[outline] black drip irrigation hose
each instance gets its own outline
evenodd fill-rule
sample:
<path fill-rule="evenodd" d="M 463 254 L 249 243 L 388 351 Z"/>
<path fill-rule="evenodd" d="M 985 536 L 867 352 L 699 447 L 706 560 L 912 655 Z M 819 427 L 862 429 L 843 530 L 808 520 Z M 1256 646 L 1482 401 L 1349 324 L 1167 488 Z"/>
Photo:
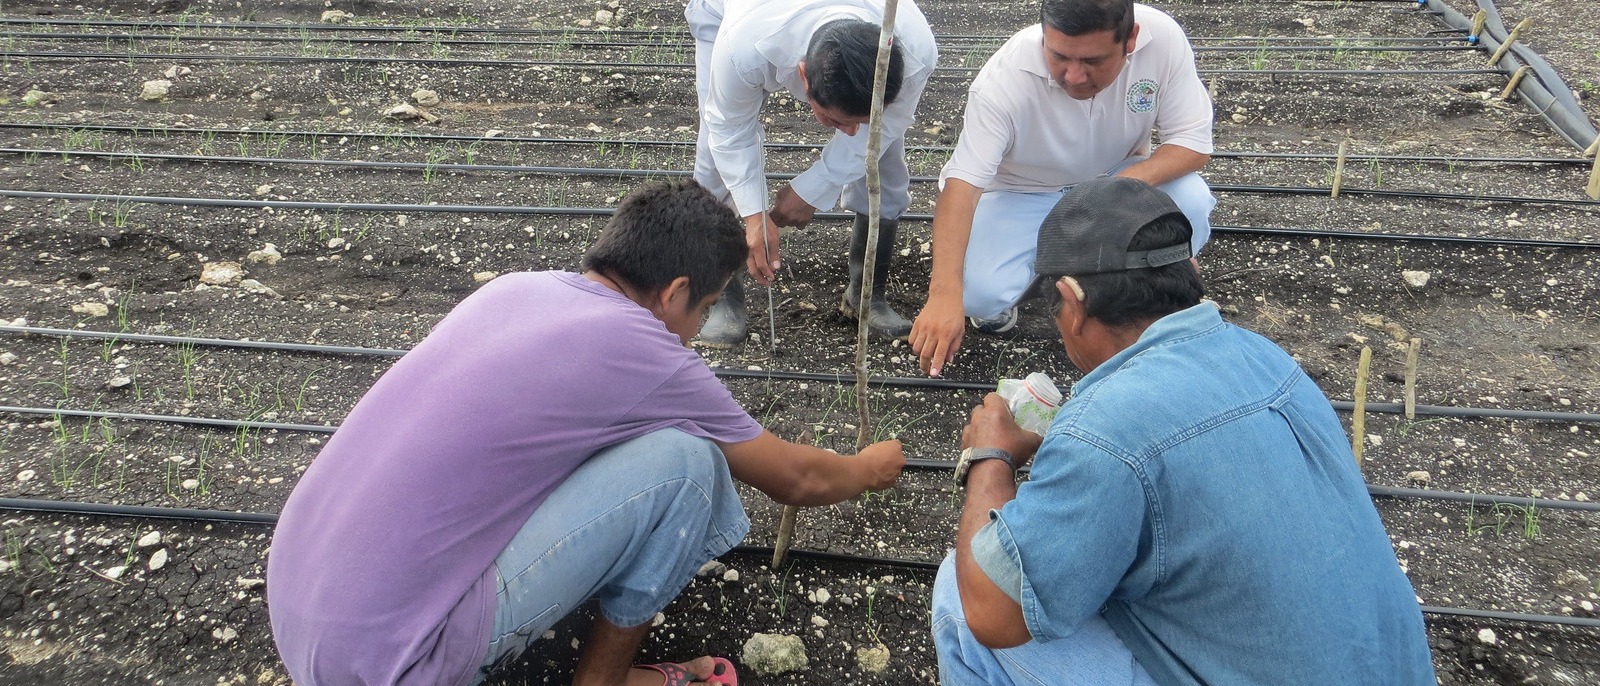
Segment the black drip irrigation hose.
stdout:
<path fill-rule="evenodd" d="M 102 202 L 255 209 L 273 209 L 345 212 L 491 214 L 607 217 L 615 211 L 611 208 L 547 207 L 481 205 L 407 204 L 195 198 L 0 189 L 0 197 L 67 200 Z M 1586 250 L 1600 247 L 1600 242 L 1578 241 L 1560 241 L 1493 237 L 1443 236 L 1336 230 L 1265 227 L 1237 227 L 1213 225 L 1213 235 L 1227 234 L 1381 241 L 1400 241 L 1487 246 L 1511 246 L 1544 249 L 1567 249 Z M 818 220 L 850 220 L 854 214 L 843 212 L 818 212 L 813 217 Z M 927 213 L 906 213 L 899 218 L 903 221 L 932 221 L 932 215 Z"/>
<path fill-rule="evenodd" d="M 473 164 L 434 162 L 393 162 L 262 157 L 66 150 L 58 149 L 0 148 L 0 154 L 140 160 L 173 161 L 202 164 L 210 163 L 309 166 L 324 166 L 357 169 L 397 169 L 430 172 L 501 172 L 544 175 L 554 174 L 649 179 L 690 176 L 694 172 L 687 170 Z M 1340 192 L 1346 195 L 1357 195 L 1471 202 L 1591 206 L 1600 207 L 1600 201 L 1583 198 L 1560 198 L 1384 189 L 1345 187 Z M 1226 193 L 1328 196 L 1331 188 L 1230 184 L 1211 184 L 1210 191 Z M 799 174 L 772 172 L 764 175 L 769 180 L 791 180 Z M 909 176 L 909 182 L 922 184 L 938 182 L 938 176 Z"/>
<path fill-rule="evenodd" d="M 399 357 L 409 351 L 401 349 L 358 347 L 126 333 L 24 326 L 0 325 L 0 333 L 46 336 L 69 339 L 86 339 L 144 343 L 360 356 Z M 1515 409 L 1414 405 L 1414 414 L 1435 417 L 1551 421 L 1569 423 L 1600 423 L 1600 414 Z M 854 374 L 738 369 L 713 367 L 712 371 L 720 378 L 792 381 L 844 384 L 856 383 Z M 880 388 L 889 387 L 946 390 L 993 390 L 993 382 L 916 377 L 880 377 L 869 378 L 869 385 Z M 1399 403 L 1367 403 L 1366 410 L 1377 414 L 1404 414 L 1405 406 Z M 4 411 L 50 414 L 63 411 L 53 408 L 0 408 Z M 1350 401 L 1331 400 L 1331 404 L 1337 411 L 1353 411 L 1355 405 Z M 296 424 L 292 430 L 318 430 L 335 428 Z M 120 417 L 122 413 L 82 414 L 82 416 Z M 171 421 L 192 421 L 196 418 L 178 417 Z M 250 425 L 280 428 L 257 422 Z M 228 422 L 233 420 L 203 420 L 207 422 Z M 223 426 L 240 426 L 236 423 Z"/>
<path fill-rule="evenodd" d="M 279 518 L 277 514 L 120 505 L 28 499 L 0 498 L 0 509 L 40 513 L 226 523 L 274 526 Z M 1426 614 L 1496 620 L 1532 624 L 1557 625 L 1600 629 L 1599 619 L 1422 605 L 1419 609 Z M 790 548 L 788 554 L 799 559 L 930 572 L 937 571 L 941 563 L 928 561 L 853 555 L 844 553 Z M 738 545 L 725 556 L 752 556 L 758 559 L 770 559 L 774 549 L 766 546 Z"/>
<path fill-rule="evenodd" d="M 207 163 L 328 166 L 375 169 L 402 169 L 428 171 L 473 171 L 600 176 L 622 178 L 656 178 L 689 176 L 694 172 L 685 170 L 505 165 L 415 162 L 387 162 L 230 156 L 183 155 L 179 154 L 85 151 L 51 149 L 0 148 L 0 154 L 81 156 L 120 159 L 158 160 Z M 1341 194 L 1454 201 L 1591 206 L 1600 207 L 1600 201 L 1583 198 L 1560 198 L 1384 189 L 1344 187 Z M 1331 188 L 1313 187 L 1291 187 L 1239 184 L 1211 184 L 1212 192 L 1325 196 L 1331 194 Z M 799 174 L 774 172 L 764 175 L 770 180 L 791 180 Z M 935 183 L 939 178 L 933 176 L 910 176 L 911 183 Z"/>
<path fill-rule="evenodd" d="M 75 124 L 0 122 L 0 129 L 14 129 L 141 134 L 170 136 L 191 135 L 270 136 L 324 138 L 398 139 L 412 141 L 537 144 L 596 146 L 686 147 L 696 146 L 696 141 L 562 138 L 555 137 L 497 136 L 492 138 L 472 135 L 425 134 L 410 131 L 382 132 L 196 128 Z M 1582 157 L 1513 157 L 1425 156 L 1350 154 L 1345 159 L 1363 161 L 1425 162 L 1447 164 L 1471 163 L 1565 165 L 1589 167 L 1591 161 Z M 1331 153 L 1290 153 L 1235 151 L 1218 151 L 1211 154 L 1212 158 L 1336 160 L 1338 155 Z M 824 144 L 766 142 L 763 148 L 771 150 L 820 150 Z M 916 152 L 952 152 L 953 146 L 931 145 L 907 145 L 906 150 Z"/>
<path fill-rule="evenodd" d="M 527 60 L 492 58 L 376 57 L 354 57 L 307 55 L 247 55 L 77 52 L 0 51 L 0 58 L 16 59 L 127 60 L 152 60 L 182 62 L 250 62 L 283 64 L 306 63 L 363 64 L 422 64 L 449 67 L 555 67 L 571 69 L 629 70 L 691 69 L 695 66 L 690 62 L 590 62 L 559 60 Z M 1197 69 L 1200 75 L 1326 76 L 1330 75 L 1368 77 L 1423 76 L 1502 75 L 1502 70 L 1489 68 L 1469 68 L 1465 69 Z M 978 72 L 982 67 L 946 67 L 935 67 L 935 75 L 963 76 Z"/>
<path fill-rule="evenodd" d="M 293 43 L 300 46 L 415 45 L 481 46 L 487 48 L 525 47 L 602 50 L 657 49 L 675 48 L 692 49 L 694 43 L 689 40 L 659 41 L 559 40 L 485 40 L 431 37 L 414 37 L 336 36 L 308 40 L 300 36 L 247 36 L 212 34 L 140 34 L 130 33 L 108 34 L 72 32 L 0 31 L 0 38 L 36 40 L 121 41 L 233 43 Z M 1328 52 L 1341 53 L 1364 52 L 1454 52 L 1479 50 L 1476 46 L 1453 39 L 1433 39 L 1435 44 L 1402 43 L 1396 44 L 1342 45 L 1332 38 L 1327 45 L 1269 44 L 1263 39 L 1262 45 L 1202 45 L 1194 47 L 1196 52 Z M 991 41 L 970 45 L 939 44 L 943 50 L 956 51 L 972 48 L 996 49 L 1009 37 L 997 36 Z"/>

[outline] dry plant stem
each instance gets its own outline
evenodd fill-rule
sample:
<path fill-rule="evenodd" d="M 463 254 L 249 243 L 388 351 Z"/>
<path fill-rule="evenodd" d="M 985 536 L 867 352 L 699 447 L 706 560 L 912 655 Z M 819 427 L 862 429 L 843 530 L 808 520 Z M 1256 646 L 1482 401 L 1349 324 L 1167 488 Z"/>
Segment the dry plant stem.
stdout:
<path fill-rule="evenodd" d="M 1417 373 L 1418 356 L 1421 342 L 1421 338 L 1410 338 L 1406 365 L 1404 399 L 1405 415 L 1408 420 L 1415 419 L 1415 389 Z"/>
<path fill-rule="evenodd" d="M 1481 9 L 1473 15 L 1471 37 L 1477 37 L 1481 36 L 1485 28 L 1488 15 L 1486 10 Z"/>
<path fill-rule="evenodd" d="M 1532 70 L 1532 66 L 1524 65 L 1516 70 L 1501 93 L 1499 99 L 1504 101 L 1512 94 L 1528 72 Z"/>
<path fill-rule="evenodd" d="M 868 315 L 873 293 L 877 246 L 880 228 L 881 198 L 881 181 L 879 163 L 882 147 L 882 122 L 885 89 L 898 4 L 897 0 L 886 0 L 879 40 L 870 113 L 866 158 L 866 184 L 869 198 L 868 217 L 868 228 L 863 259 L 863 270 L 857 305 L 857 340 L 855 366 L 856 382 L 856 396 L 859 414 L 856 450 L 861 450 L 869 444 L 872 433 L 868 386 L 869 377 L 866 360 L 866 354 L 869 331 Z"/>
<path fill-rule="evenodd" d="M 1584 152 L 1584 156 L 1593 158 L 1599 156 L 1600 156 L 1600 136 L 1597 136 L 1596 138 Z"/>
<path fill-rule="evenodd" d="M 1531 27 L 1533 20 L 1531 17 L 1524 19 L 1515 26 L 1510 33 L 1505 41 L 1488 61 L 1487 66 L 1494 67 L 1504 57 L 1519 38 L 1521 33 L 1525 30 Z"/>
<path fill-rule="evenodd" d="M 1372 352 L 1370 347 L 1364 345 L 1360 354 L 1354 392 L 1354 404 L 1352 424 L 1352 449 L 1359 470 L 1364 463 L 1365 427 L 1365 408 L 1367 392 L 1367 386 Z"/>
<path fill-rule="evenodd" d="M 1340 143 L 1337 155 L 1335 170 L 1331 186 L 1331 198 L 1338 198 L 1342 187 L 1343 175 L 1346 161 L 1349 141 L 1345 140 Z"/>

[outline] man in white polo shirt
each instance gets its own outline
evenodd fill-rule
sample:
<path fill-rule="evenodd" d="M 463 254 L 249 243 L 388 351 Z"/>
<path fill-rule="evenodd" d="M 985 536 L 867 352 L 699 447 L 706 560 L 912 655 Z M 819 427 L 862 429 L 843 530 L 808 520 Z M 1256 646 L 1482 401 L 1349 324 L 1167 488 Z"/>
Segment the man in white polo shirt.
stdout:
<path fill-rule="evenodd" d="M 1019 31 L 993 55 L 970 86 L 964 128 L 953 155 L 943 169 L 933 225 L 933 263 L 927 302 L 915 321 L 909 339 L 924 372 L 936 376 L 958 352 L 968 315 L 979 330 L 991 334 L 1009 330 L 1016 323 L 1016 305 L 1031 287 L 1039 223 L 1070 186 L 1106 174 L 1142 179 L 1167 193 L 1191 221 L 1195 253 L 1208 241 L 1214 197 L 1198 173 L 1212 153 L 1212 102 L 1196 71 L 1193 51 L 1184 32 L 1167 13 L 1128 0 L 1042 0 L 1041 23 Z M 1151 150 L 1151 130 L 1158 132 L 1160 144 Z"/>
<path fill-rule="evenodd" d="M 865 181 L 866 134 L 884 0 L 690 0 L 684 13 L 696 42 L 696 85 L 701 114 L 694 179 L 733 206 L 744 220 L 750 253 L 748 272 L 759 282 L 769 284 L 779 266 L 778 226 L 805 227 L 817 210 L 829 210 L 839 203 L 857 215 L 849 254 L 850 280 L 840 310 L 854 318 L 864 266 L 868 203 Z M 933 33 L 921 11 L 910 1 L 899 4 L 885 97 L 880 164 L 882 195 L 880 231 L 868 323 L 875 333 L 903 339 L 912 325 L 889 306 L 885 294 L 898 220 L 909 204 L 909 175 L 904 158 L 904 135 L 938 58 Z M 778 191 L 769 208 L 760 113 L 768 94 L 785 89 L 798 101 L 808 104 L 817 122 L 836 131 L 815 163 Z M 735 276 L 700 331 L 700 343 L 714 347 L 728 347 L 745 340 L 746 311 L 741 280 Z"/>

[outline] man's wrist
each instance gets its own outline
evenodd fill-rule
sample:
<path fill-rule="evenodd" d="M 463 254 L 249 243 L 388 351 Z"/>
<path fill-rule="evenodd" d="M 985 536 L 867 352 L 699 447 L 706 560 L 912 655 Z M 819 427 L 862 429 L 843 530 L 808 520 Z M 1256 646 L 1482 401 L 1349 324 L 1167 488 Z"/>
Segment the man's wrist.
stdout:
<path fill-rule="evenodd" d="M 1017 470 L 1017 461 L 1009 452 L 996 448 L 968 448 L 963 450 L 957 464 L 955 475 L 955 481 L 959 487 L 965 488 L 972 470 L 977 466 L 987 462 L 994 462 L 1004 464 L 1014 477 Z"/>

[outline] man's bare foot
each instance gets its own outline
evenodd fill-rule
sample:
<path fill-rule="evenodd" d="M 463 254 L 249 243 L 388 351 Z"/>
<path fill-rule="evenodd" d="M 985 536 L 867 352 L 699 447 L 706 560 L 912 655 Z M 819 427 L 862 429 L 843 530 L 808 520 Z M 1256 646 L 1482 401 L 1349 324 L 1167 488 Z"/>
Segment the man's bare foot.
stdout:
<path fill-rule="evenodd" d="M 628 671 L 628 679 L 625 686 L 675 686 L 676 682 L 664 676 L 662 672 L 655 669 L 644 667 L 635 667 Z M 711 677 L 715 664 L 712 657 L 707 656 L 677 664 L 695 677 L 693 684 L 702 684 L 706 678 Z"/>

